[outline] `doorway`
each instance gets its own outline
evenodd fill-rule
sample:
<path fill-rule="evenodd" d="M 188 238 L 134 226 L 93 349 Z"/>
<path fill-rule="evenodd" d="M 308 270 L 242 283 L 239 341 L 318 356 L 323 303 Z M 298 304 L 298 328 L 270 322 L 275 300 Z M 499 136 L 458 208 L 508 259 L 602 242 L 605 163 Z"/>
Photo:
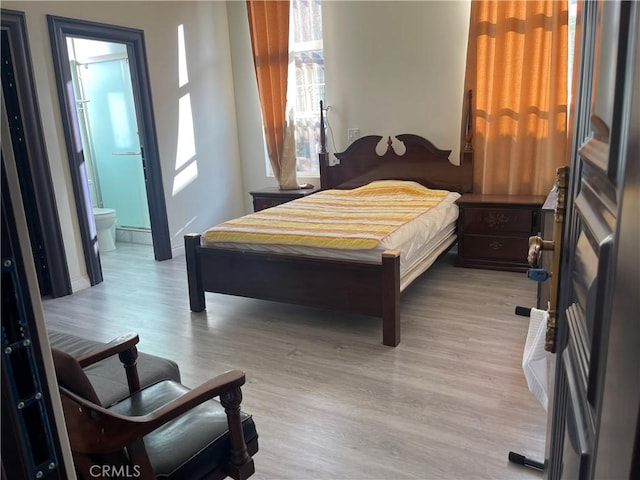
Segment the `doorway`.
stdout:
<path fill-rule="evenodd" d="M 137 124 L 133 91 L 126 45 L 120 43 L 91 40 L 69 36 L 67 40 L 79 128 L 84 153 L 91 204 L 95 213 L 97 208 L 113 210 L 114 214 L 117 241 L 152 245 L 151 228 L 144 176 L 143 159 Z M 101 251 L 105 251 L 104 245 L 99 245 Z"/>
<path fill-rule="evenodd" d="M 160 162 L 158 152 L 144 40 L 144 32 L 140 30 L 48 15 L 48 22 L 64 131 L 87 271 L 91 284 L 94 285 L 103 281 L 94 208 L 113 210 L 123 235 L 150 236 L 156 260 L 166 260 L 172 256 Z"/>

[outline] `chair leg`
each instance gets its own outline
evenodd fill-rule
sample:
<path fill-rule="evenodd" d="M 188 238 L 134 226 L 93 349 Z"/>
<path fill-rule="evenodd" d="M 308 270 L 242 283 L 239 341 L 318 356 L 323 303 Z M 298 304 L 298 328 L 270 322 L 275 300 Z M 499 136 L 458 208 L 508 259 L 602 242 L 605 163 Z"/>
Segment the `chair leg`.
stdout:
<path fill-rule="evenodd" d="M 243 480 L 252 475 L 256 471 L 252 457 L 248 454 L 247 447 L 244 437 L 240 415 L 240 405 L 242 398 L 241 390 L 239 387 L 225 392 L 220 396 L 221 404 L 224 406 L 227 417 L 231 453 L 229 463 L 226 468 L 227 474 L 236 480 Z"/>

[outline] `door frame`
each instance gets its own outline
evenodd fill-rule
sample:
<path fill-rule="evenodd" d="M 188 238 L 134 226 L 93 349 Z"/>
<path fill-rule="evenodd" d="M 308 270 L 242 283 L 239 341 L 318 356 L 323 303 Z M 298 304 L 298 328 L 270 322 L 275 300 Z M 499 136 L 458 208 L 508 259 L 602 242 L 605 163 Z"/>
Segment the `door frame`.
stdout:
<path fill-rule="evenodd" d="M 160 261 L 172 258 L 171 246 L 164 191 L 155 125 L 143 30 L 51 15 L 47 16 L 55 73 L 65 139 L 69 160 L 71 177 L 88 276 L 92 286 L 103 280 L 97 243 L 80 135 L 77 125 L 77 116 L 75 106 L 75 98 L 68 86 L 72 84 L 66 37 L 71 36 L 95 40 L 122 43 L 126 45 L 131 73 L 134 101 L 141 145 L 144 152 L 143 159 L 143 168 L 145 172 L 146 189 L 155 259 Z"/>
<path fill-rule="evenodd" d="M 31 187 L 22 192 L 23 196 L 29 191 L 33 195 L 23 201 L 31 201 L 35 206 L 35 215 L 28 220 L 47 237 L 40 246 L 46 261 L 46 268 L 41 273 L 47 277 L 48 291 L 42 293 L 57 297 L 71 294 L 72 290 L 50 169 L 41 120 L 28 40 L 25 16 L 24 12 L 2 9 L 1 22 L 1 29 L 7 32 L 13 64 L 14 81 L 20 112 L 23 141 L 20 146 L 26 154 L 28 178 L 20 178 L 21 182 L 29 182 Z"/>

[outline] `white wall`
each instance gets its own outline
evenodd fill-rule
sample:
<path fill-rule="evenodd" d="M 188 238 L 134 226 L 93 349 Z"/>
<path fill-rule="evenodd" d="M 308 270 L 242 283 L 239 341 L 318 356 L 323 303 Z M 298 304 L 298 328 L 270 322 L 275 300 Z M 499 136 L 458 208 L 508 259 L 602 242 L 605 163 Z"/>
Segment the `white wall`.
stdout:
<path fill-rule="evenodd" d="M 439 148 L 453 150 L 451 158 L 454 163 L 459 162 L 460 138 L 464 92 L 464 78 L 470 8 L 470 1 L 383 1 L 362 2 L 328 1 L 323 3 L 323 17 L 326 91 L 329 121 L 333 131 L 337 152 L 348 147 L 347 128 L 359 128 L 361 135 L 394 135 L 404 133 L 419 134 L 430 140 Z"/>
<path fill-rule="evenodd" d="M 328 134 L 328 147 L 331 152 L 342 151 L 348 146 L 347 128 L 359 128 L 361 135 L 394 135 L 402 133 L 412 133 L 424 136 L 440 148 L 453 150 L 451 157 L 454 164 L 459 162 L 461 128 L 464 93 L 464 78 L 470 7 L 470 0 L 426 1 L 351 1 L 325 0 L 322 7 L 323 15 L 326 99 L 331 108 L 328 115 L 335 143 Z M 229 1 L 228 9 L 240 145 L 246 208 L 250 212 L 249 189 L 277 185 L 274 179 L 266 176 L 264 164 L 264 143 L 261 136 L 260 112 L 250 46 L 245 2 Z M 319 185 L 319 178 L 299 178 L 299 183 L 308 182 Z"/>
<path fill-rule="evenodd" d="M 46 14 L 50 14 L 140 29 L 144 30 L 164 187 L 172 246 L 177 254 L 181 251 L 183 233 L 199 232 L 216 223 L 244 213 L 243 191 L 238 143 L 226 2 L 55 2 L 2 1 L 2 7 L 25 12 L 37 92 L 47 147 L 72 283 L 75 290 L 88 285 L 81 245 L 62 127 L 46 19 Z M 186 93 L 190 93 L 198 177 L 179 193 L 173 194 L 179 118 L 178 101 Z M 188 68 L 190 82 L 180 89 L 178 85 L 177 31 L 180 24 L 184 25 Z"/>

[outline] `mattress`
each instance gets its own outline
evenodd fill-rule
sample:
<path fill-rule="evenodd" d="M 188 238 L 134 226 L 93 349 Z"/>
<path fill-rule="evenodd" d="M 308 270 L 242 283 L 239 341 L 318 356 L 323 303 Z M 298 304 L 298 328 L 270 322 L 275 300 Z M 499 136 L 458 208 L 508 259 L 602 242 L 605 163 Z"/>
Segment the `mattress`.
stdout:
<path fill-rule="evenodd" d="M 458 208 L 454 201 L 461 196 L 455 192 L 444 192 L 437 202 L 421 210 L 408 221 L 401 221 L 380 238 L 372 248 L 336 248 L 288 243 L 271 239 L 271 243 L 266 243 L 235 241 L 221 241 L 218 233 L 225 228 L 225 224 L 217 225 L 203 234 L 203 245 L 212 248 L 237 249 L 269 253 L 276 253 L 334 259 L 364 261 L 374 263 L 381 263 L 381 252 L 388 250 L 396 250 L 400 252 L 401 290 L 432 264 L 435 259 L 455 241 L 456 222 L 458 215 Z M 269 209 L 271 216 L 277 216 L 294 207 L 297 202 L 307 202 L 318 193 L 308 197 L 299 199 Z M 251 219 L 265 211 L 243 217 Z M 413 184 L 415 182 L 401 182 Z"/>

